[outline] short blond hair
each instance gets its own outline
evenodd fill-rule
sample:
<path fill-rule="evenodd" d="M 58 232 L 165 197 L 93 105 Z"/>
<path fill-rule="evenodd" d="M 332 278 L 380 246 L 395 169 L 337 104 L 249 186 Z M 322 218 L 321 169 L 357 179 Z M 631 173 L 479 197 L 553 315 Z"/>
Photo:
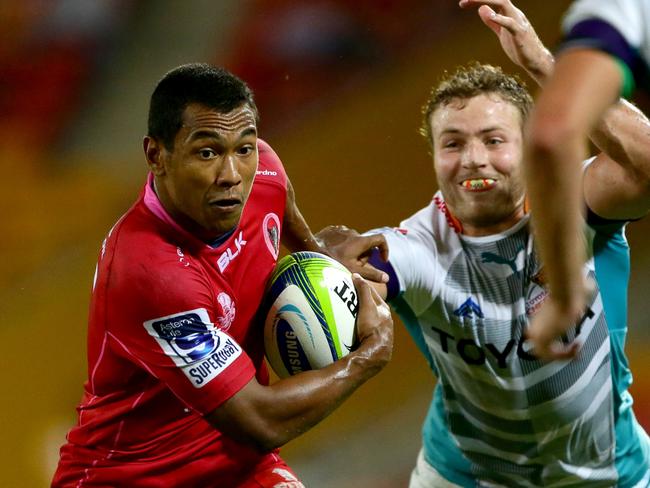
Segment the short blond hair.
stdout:
<path fill-rule="evenodd" d="M 431 116 L 440 106 L 444 106 L 457 99 L 466 100 L 484 94 L 496 94 L 517 108 L 521 116 L 522 125 L 526 120 L 533 106 L 533 100 L 524 83 L 518 76 L 505 74 L 501 68 L 487 64 L 482 64 L 475 61 L 463 66 L 459 66 L 453 74 L 446 71 L 438 84 L 432 89 L 428 100 L 422 108 L 423 119 L 420 131 L 431 147 L 432 141 L 432 133 Z"/>

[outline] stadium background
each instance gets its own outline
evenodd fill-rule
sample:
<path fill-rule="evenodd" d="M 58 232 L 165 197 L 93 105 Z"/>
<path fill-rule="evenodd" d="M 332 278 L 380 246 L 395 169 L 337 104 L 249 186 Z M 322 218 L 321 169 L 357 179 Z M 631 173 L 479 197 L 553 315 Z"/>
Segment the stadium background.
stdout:
<path fill-rule="evenodd" d="M 156 81 L 169 69 L 181 63 L 202 60 L 225 65 L 248 81 L 255 91 L 262 116 L 261 135 L 272 144 L 282 158 L 295 187 L 299 205 L 315 231 L 330 223 L 344 223 L 360 229 L 397 224 L 401 218 L 428 203 L 435 186 L 426 144 L 417 134 L 421 105 L 442 71 L 473 59 L 500 64 L 514 72 L 494 38 L 473 13 L 460 11 L 455 0 L 185 0 L 20 0 L 0 3 L 0 160 L 4 178 L 0 179 L 1 230 L 0 250 L 0 336 L 3 385 L 0 406 L 0 485 L 10 487 L 46 487 L 57 461 L 59 446 L 73 421 L 85 374 L 85 322 L 95 260 L 104 234 L 134 200 L 146 174 L 141 148 L 149 95 Z M 310 487 L 404 487 L 420 444 L 419 428 L 434 384 L 423 360 L 399 324 L 393 362 L 331 417 L 283 450 L 284 456 Z M 650 425 L 650 397 L 647 293 L 650 288 L 650 218 L 629 227 L 633 261 L 629 353 L 635 380 L 634 388 L 636 413 L 646 426 Z M 519 1 L 545 42 L 552 46 L 558 39 L 558 20 L 569 1 Z"/>

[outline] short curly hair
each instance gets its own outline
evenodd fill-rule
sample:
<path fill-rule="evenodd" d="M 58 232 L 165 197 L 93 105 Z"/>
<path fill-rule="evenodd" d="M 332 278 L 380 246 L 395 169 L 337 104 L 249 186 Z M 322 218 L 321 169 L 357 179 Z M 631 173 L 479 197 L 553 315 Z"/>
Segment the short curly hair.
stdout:
<path fill-rule="evenodd" d="M 148 135 L 161 141 L 167 149 L 172 150 L 175 136 L 182 125 L 183 112 L 190 103 L 197 103 L 221 113 L 227 113 L 243 105 L 249 106 L 255 115 L 256 122 L 260 122 L 252 91 L 241 79 L 223 68 L 203 63 L 192 63 L 180 66 L 168 72 L 158 83 L 151 97 L 148 121 Z"/>
<path fill-rule="evenodd" d="M 438 108 L 458 99 L 469 99 L 482 94 L 496 94 L 516 107 L 520 111 L 522 123 L 526 121 L 533 105 L 533 100 L 524 83 L 518 76 L 505 74 L 502 69 L 488 64 L 482 64 L 475 61 L 463 66 L 459 66 L 454 73 L 445 72 L 439 83 L 432 89 L 428 100 L 422 108 L 423 121 L 419 133 L 424 136 L 431 148 L 432 145 L 432 133 L 431 116 Z"/>

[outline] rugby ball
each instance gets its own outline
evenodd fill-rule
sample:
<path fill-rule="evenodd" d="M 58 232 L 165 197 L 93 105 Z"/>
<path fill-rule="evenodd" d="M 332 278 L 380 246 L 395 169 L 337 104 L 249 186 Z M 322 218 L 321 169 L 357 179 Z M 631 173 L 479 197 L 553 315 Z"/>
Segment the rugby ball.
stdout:
<path fill-rule="evenodd" d="M 296 252 L 281 259 L 270 279 L 263 306 L 265 311 L 264 336 L 265 351 L 268 362 L 279 377 L 284 378 L 304 371 L 322 368 L 348 354 L 354 346 L 356 336 L 355 325 L 358 308 L 358 298 L 350 272 L 342 265 L 326 255 L 310 252 Z"/>

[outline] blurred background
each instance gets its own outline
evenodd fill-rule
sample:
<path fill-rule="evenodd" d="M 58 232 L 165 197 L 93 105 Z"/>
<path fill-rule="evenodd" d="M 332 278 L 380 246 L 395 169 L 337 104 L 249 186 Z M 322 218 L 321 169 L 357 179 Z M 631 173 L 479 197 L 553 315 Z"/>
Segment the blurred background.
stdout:
<path fill-rule="evenodd" d="M 187 62 L 204 61 L 224 65 L 246 80 L 255 91 L 261 114 L 261 134 L 279 153 L 293 182 L 301 210 L 315 231 L 330 223 L 344 223 L 359 230 L 394 224 L 429 202 L 435 186 L 428 148 L 417 132 L 421 121 L 420 108 L 442 71 L 473 59 L 503 65 L 508 71 L 517 71 L 501 52 L 497 40 L 473 12 L 460 11 L 455 0 L 109 0 L 0 0 L 0 162 L 4 176 L 0 181 L 1 230 L 0 251 L 0 341 L 8 347 L 1 357 L 3 384 L 0 406 L 0 485 L 8 487 L 47 487 L 67 430 L 72 426 L 86 373 L 86 315 L 95 262 L 101 241 L 112 224 L 133 203 L 147 174 L 141 148 L 149 96 L 158 79 L 171 68 Z M 428 368 L 401 326 L 397 325 L 395 360 L 378 376 L 359 390 L 339 411 L 283 450 L 285 457 L 309 487 L 404 487 L 420 446 L 420 427 L 435 383 Z M 629 358 L 635 375 L 634 389 L 636 414 L 646 426 L 650 426 L 650 389 L 648 347 L 647 291 L 650 287 L 650 219 L 629 226 L 633 268 L 630 298 Z M 570 2 L 521 0 L 519 4 L 549 47 L 558 41 L 560 15 Z"/>

